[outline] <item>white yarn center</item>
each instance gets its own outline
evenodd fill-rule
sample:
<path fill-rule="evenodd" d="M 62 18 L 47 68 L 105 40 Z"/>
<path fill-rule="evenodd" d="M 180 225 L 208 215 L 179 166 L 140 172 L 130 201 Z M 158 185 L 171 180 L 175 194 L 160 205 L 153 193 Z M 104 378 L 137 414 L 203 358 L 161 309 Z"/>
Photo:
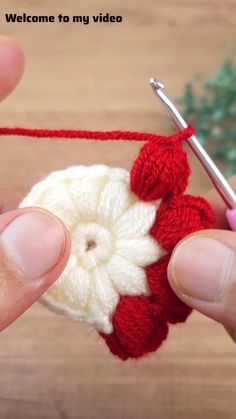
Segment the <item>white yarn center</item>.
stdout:
<path fill-rule="evenodd" d="M 163 249 L 148 233 L 154 222 L 157 208 L 160 202 L 148 203 L 141 201 L 130 191 L 129 182 L 129 174 L 126 170 L 98 165 L 90 167 L 78 166 L 51 173 L 48 177 L 36 184 L 21 204 L 20 207 L 34 206 L 41 207 L 49 210 L 60 218 L 66 224 L 71 236 L 71 254 L 67 265 L 60 277 L 43 296 L 43 300 L 54 310 L 65 313 L 72 319 L 86 322 L 93 325 L 98 330 L 105 333 L 111 333 L 113 329 L 112 318 L 121 295 L 148 295 L 149 291 L 144 267 L 157 261 L 164 253 Z"/>
<path fill-rule="evenodd" d="M 98 224 L 94 223 L 90 223 L 86 224 L 82 224 L 78 225 L 72 233 L 72 240 L 74 244 L 74 251 L 77 255 L 78 260 L 78 264 L 86 270 L 90 271 L 103 262 L 108 261 L 113 251 L 113 238 L 111 232 L 102 226 Z"/>

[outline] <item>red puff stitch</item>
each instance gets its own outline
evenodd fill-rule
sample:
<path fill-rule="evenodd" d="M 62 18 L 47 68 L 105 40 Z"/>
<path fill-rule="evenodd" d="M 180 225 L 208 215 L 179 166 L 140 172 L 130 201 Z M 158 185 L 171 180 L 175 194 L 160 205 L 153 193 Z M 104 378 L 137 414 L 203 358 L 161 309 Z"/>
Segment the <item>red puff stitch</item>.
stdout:
<path fill-rule="evenodd" d="M 161 138 L 155 141 L 150 141 L 141 148 L 139 155 L 134 162 L 130 175 L 130 183 L 131 189 L 141 200 L 148 201 L 156 200 L 172 194 L 181 193 L 186 189 L 190 172 L 190 168 L 187 159 L 186 153 L 182 147 L 180 141 L 181 139 L 178 133 L 177 135 L 169 138 Z M 191 127 L 188 127 L 189 135 L 192 135 L 193 131 Z"/>
<path fill-rule="evenodd" d="M 156 213 L 156 219 L 149 233 L 168 251 L 172 251 L 175 246 L 182 238 L 195 231 L 212 227 L 214 223 L 214 217 L 213 212 L 209 204 L 202 198 L 189 195 L 177 195 L 168 200 L 163 201 Z"/>
<path fill-rule="evenodd" d="M 167 276 L 167 268 L 171 255 L 172 254 L 168 254 L 160 259 L 159 261 L 145 268 L 148 284 L 152 295 L 155 301 L 162 306 L 163 310 L 164 316 L 167 322 L 171 323 L 184 322 L 187 318 L 190 313 L 191 313 L 192 309 L 181 301 L 172 290 L 169 284 Z"/>
<path fill-rule="evenodd" d="M 166 338 L 168 333 L 168 326 L 164 318 L 163 309 L 160 304 L 156 303 L 152 298 L 143 296 L 133 297 L 125 296 L 120 298 L 119 302 L 113 317 L 113 326 L 114 330 L 110 335 L 101 334 L 109 347 L 112 353 L 118 356 L 123 360 L 130 358 L 138 358 L 148 353 L 156 350 Z"/>

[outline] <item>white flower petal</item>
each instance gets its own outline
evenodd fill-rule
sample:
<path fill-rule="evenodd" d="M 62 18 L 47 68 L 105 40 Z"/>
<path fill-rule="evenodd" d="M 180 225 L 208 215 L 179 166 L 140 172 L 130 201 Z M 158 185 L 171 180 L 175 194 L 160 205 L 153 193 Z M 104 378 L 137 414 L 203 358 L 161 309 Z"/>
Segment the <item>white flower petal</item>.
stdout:
<path fill-rule="evenodd" d="M 58 217 L 63 220 L 63 221 L 69 229 L 73 223 L 78 220 L 77 212 L 72 197 L 68 193 L 68 191 L 65 182 L 61 181 L 60 182 L 55 189 L 53 187 L 49 194 L 45 194 L 43 201 L 43 203 L 41 206 L 41 200 L 39 199 L 34 201 L 33 206 L 39 206 L 46 209 L 50 211 Z M 29 203 L 28 201 L 28 205 L 32 205 Z"/>
<path fill-rule="evenodd" d="M 57 303 L 59 311 L 67 311 L 71 318 L 71 313 L 73 313 L 73 317 L 78 320 L 83 320 L 86 318 L 89 293 L 91 278 L 90 274 L 85 270 L 79 267 L 74 267 L 69 271 L 64 271 L 60 278 L 54 283 L 44 295 L 42 300 L 47 302 L 51 305 Z"/>
<path fill-rule="evenodd" d="M 69 167 L 66 169 L 59 172 L 53 172 L 56 173 L 62 173 L 63 179 L 70 180 L 68 181 L 74 180 L 78 181 L 80 179 L 88 176 L 89 175 L 90 167 L 80 165 L 82 166 L 73 166 Z M 54 174 L 49 175 L 50 176 Z"/>
<path fill-rule="evenodd" d="M 65 303 L 72 309 L 78 311 L 82 310 L 83 313 L 87 311 L 88 304 L 89 300 L 89 295 L 91 284 L 92 279 L 91 274 L 84 269 L 80 267 L 76 267 L 70 272 L 70 276 L 67 279 L 66 286 L 64 290 L 65 299 Z"/>
<path fill-rule="evenodd" d="M 148 233 L 155 220 L 156 209 L 155 205 L 150 203 L 146 203 L 138 201 L 129 208 L 127 212 L 118 220 L 112 228 L 113 234 L 118 238 L 134 238 Z"/>
<path fill-rule="evenodd" d="M 37 206 L 35 205 L 42 201 L 44 196 L 47 196 L 47 190 L 45 184 L 45 179 L 43 179 L 32 187 L 30 194 L 27 195 L 20 204 L 19 206 L 20 208 L 32 206 L 32 205 Z M 55 185 L 59 185 L 64 182 L 63 181 L 63 174 L 64 172 L 64 177 L 65 179 L 65 175 L 64 171 L 57 171 L 53 172 L 46 178 L 52 188 Z"/>
<path fill-rule="evenodd" d="M 95 323 L 98 329 L 106 333 L 110 333 L 112 330 L 111 317 L 116 307 L 119 297 L 112 284 L 109 278 L 106 268 L 103 266 L 98 266 L 91 274 L 91 282 L 89 302 L 88 311 L 88 316 L 87 318 L 89 323 Z"/>
<path fill-rule="evenodd" d="M 121 239 L 116 241 L 116 249 L 115 253 L 120 256 L 142 267 L 149 265 L 155 262 L 161 258 L 164 254 L 164 251 L 155 239 L 148 235 L 139 238 L 133 239 Z"/>
<path fill-rule="evenodd" d="M 108 182 L 105 186 L 100 196 L 97 211 L 98 222 L 99 222 L 103 225 L 109 226 L 115 223 L 121 216 L 128 207 L 133 201 L 131 193 L 130 193 L 128 185 L 123 182 Z"/>
<path fill-rule="evenodd" d="M 142 295 L 140 294 L 148 295 L 149 292 L 147 284 L 146 277 L 144 269 L 139 267 L 132 263 L 117 255 L 114 255 L 108 263 L 107 267 L 110 277 L 118 292 L 123 295 Z"/>
<path fill-rule="evenodd" d="M 96 219 L 96 211 L 98 203 L 98 199 L 103 185 L 99 182 L 93 182 L 88 178 L 84 178 L 77 182 L 75 181 L 70 183 L 68 186 L 68 193 L 71 197 L 75 206 L 78 219 L 82 221 L 82 222 Z"/>
<path fill-rule="evenodd" d="M 60 277 L 50 286 L 47 293 L 54 297 L 57 301 L 61 301 L 63 299 L 64 291 L 64 290 L 67 285 L 67 279 L 76 267 L 76 261 L 77 263 L 76 257 L 72 254 L 71 254 L 64 270 Z"/>

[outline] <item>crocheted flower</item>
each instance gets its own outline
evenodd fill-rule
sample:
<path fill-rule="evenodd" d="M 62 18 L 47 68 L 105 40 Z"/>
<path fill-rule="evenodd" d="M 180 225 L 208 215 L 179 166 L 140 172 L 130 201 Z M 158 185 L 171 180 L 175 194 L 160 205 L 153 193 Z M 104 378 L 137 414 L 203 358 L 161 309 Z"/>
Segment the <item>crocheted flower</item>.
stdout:
<path fill-rule="evenodd" d="M 84 321 L 95 326 L 98 331 L 108 334 L 113 331 L 112 317 L 121 296 L 146 296 L 150 293 L 146 277 L 145 267 L 158 261 L 164 254 L 164 250 L 152 236 L 148 234 L 154 222 L 157 209 L 161 201 L 149 203 L 141 201 L 135 194 L 130 191 L 129 174 L 126 170 L 97 165 L 91 167 L 77 166 L 61 171 L 54 172 L 35 186 L 21 204 L 21 207 L 32 206 L 42 207 L 51 211 L 65 223 L 70 232 L 72 244 L 71 254 L 67 266 L 60 277 L 43 296 L 43 300 L 47 302 L 52 309 L 63 312 L 73 319 Z"/>
<path fill-rule="evenodd" d="M 173 249 L 181 238 L 195 231 L 213 227 L 214 223 L 213 211 L 204 199 L 184 194 L 190 172 L 186 154 L 180 143 L 188 134 L 184 132 L 171 137 L 161 137 L 149 141 L 142 147 L 129 173 L 122 169 L 109 168 L 105 166 L 73 167 L 66 170 L 53 173 L 34 187 L 21 205 L 22 207 L 36 205 L 50 210 L 65 222 L 70 232 L 72 241 L 72 252 L 65 271 L 44 296 L 44 300 L 55 310 L 63 312 L 77 320 L 82 320 L 95 326 L 113 354 L 124 360 L 131 358 L 137 358 L 156 350 L 167 337 L 169 324 L 185 321 L 192 310 L 173 293 L 167 278 L 167 268 Z"/>

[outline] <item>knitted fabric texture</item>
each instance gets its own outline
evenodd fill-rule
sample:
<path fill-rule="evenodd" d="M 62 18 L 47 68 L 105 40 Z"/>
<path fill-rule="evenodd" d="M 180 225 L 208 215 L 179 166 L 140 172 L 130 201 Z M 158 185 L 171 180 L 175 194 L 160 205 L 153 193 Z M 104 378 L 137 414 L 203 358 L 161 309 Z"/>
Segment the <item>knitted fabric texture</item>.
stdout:
<path fill-rule="evenodd" d="M 54 310 L 64 313 L 74 320 L 80 320 L 94 326 L 106 342 L 112 353 L 124 360 L 131 358 L 138 358 L 157 349 L 168 335 L 168 324 L 185 321 L 191 311 L 172 291 L 167 280 L 167 266 L 174 246 L 186 235 L 200 229 L 211 228 L 214 223 L 213 213 L 209 205 L 204 199 L 183 194 L 188 182 L 190 170 L 185 152 L 181 145 L 181 136 L 155 138 L 147 142 L 142 148 L 129 173 L 123 169 L 98 165 L 89 167 L 77 166 L 53 173 L 36 185 L 22 202 L 21 207 L 36 206 L 50 210 L 65 223 L 71 235 L 72 249 L 68 264 L 60 277 L 41 298 Z"/>

